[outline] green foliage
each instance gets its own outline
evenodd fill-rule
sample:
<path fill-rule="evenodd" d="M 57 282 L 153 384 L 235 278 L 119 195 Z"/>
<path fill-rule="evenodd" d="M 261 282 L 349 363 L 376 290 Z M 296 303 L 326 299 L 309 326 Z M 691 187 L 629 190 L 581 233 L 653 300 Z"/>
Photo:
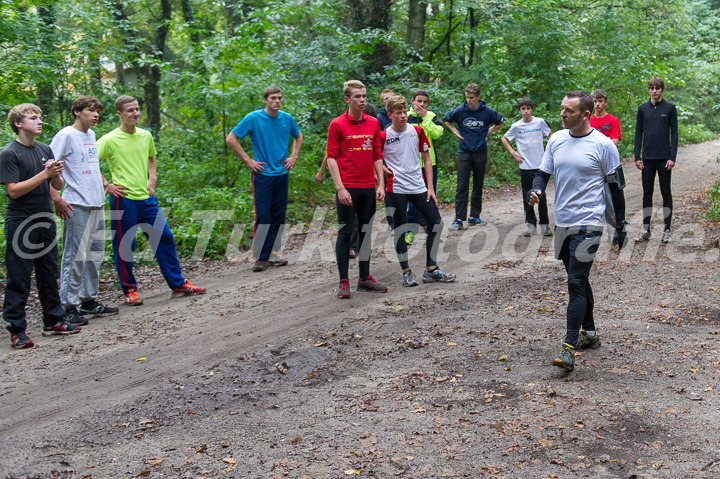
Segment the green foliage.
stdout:
<path fill-rule="evenodd" d="M 718 176 L 713 186 L 709 189 L 707 193 L 710 199 L 710 206 L 708 209 L 707 216 L 712 219 L 716 221 L 720 221 L 720 176 Z M 717 163 L 720 163 L 720 155 L 716 160 Z"/>
<path fill-rule="evenodd" d="M 305 138 L 301 156 L 290 177 L 289 223 L 307 223 L 317 205 L 333 205 L 334 188 L 329 178 L 320 186 L 313 181 L 324 152 L 329 121 L 346 109 L 340 88 L 346 79 L 361 79 L 368 87 L 369 100 L 377 105 L 379 92 L 387 86 L 409 97 L 418 86 L 430 91 L 430 109 L 440 117 L 464 102 L 463 87 L 472 82 L 480 84 L 484 101 L 507 118 L 506 128 L 519 117 L 515 102 L 526 95 L 536 103 L 535 115 L 546 119 L 554 131 L 560 129 L 559 104 L 567 90 L 604 88 L 609 95 L 608 111 L 620 119 L 622 129 L 621 156 L 632 156 L 636 107 L 647 99 L 646 80 L 655 74 L 666 79 L 666 98 L 679 106 L 681 142 L 705 141 L 720 131 L 720 25 L 716 0 L 684 0 L 616 2 L 536 0 L 428 2 L 424 50 L 418 53 L 407 46 L 408 2 L 380 2 L 392 15 L 372 16 L 375 0 L 314 0 L 218 2 L 190 2 L 192 19 L 173 1 L 170 22 L 162 21 L 160 0 L 124 0 L 31 2 L 24 0 L 0 2 L 0 109 L 5 111 L 19 102 L 34 101 L 44 109 L 45 133 L 40 141 L 49 142 L 53 134 L 72 120 L 67 106 L 79 94 L 94 94 L 107 106 L 95 131 L 99 137 L 117 126 L 112 100 L 121 92 L 139 96 L 141 107 L 146 106 L 146 84 L 151 66 L 160 67 L 161 126 L 158 136 L 159 202 L 170 210 L 168 217 L 183 257 L 191 255 L 203 224 L 193 213 L 203 210 L 232 210 L 232 219 L 217 222 L 206 253 L 210 257 L 222 256 L 235 225 L 245 225 L 244 246 L 248 246 L 253 218 L 250 173 L 224 143 L 229 132 L 244 115 L 262 107 L 262 89 L 273 83 L 284 89 L 284 109 L 295 117 Z M 439 200 L 446 203 L 454 202 L 457 139 L 448 130 L 435 142 L 439 173 Z M 518 181 L 518 165 L 500 144 L 501 129 L 489 139 L 487 186 Z M 168 26 L 168 41 L 161 47 L 155 44 L 159 27 Z M 0 133 L 3 144 L 15 138 L 6 126 Z M 244 140 L 243 148 L 251 152 L 250 141 Z"/>

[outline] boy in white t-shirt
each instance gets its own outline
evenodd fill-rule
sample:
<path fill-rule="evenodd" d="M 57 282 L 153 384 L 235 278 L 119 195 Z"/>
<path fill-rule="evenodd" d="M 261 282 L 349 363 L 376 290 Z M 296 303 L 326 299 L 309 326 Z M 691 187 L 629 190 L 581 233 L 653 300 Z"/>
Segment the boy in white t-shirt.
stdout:
<path fill-rule="evenodd" d="M 385 171 L 387 177 L 386 190 L 390 205 L 393 209 L 394 238 L 396 251 L 403 273 L 403 286 L 418 286 L 415 276 L 409 267 L 405 234 L 408 230 L 407 221 L 407 206 L 410 202 L 427 219 L 426 266 L 422 278 L 422 282 L 451 282 L 456 279 L 456 275 L 443 271 L 435 262 L 437 250 L 436 241 L 437 236 L 442 230 L 442 222 L 438 209 L 438 204 L 433 187 L 433 171 L 429 153 L 430 144 L 421 126 L 407 125 L 407 102 L 403 96 L 392 96 L 386 103 L 388 115 L 393 123 L 380 133 Z M 422 155 L 427 184 L 423 179 L 418 153 Z"/>
<path fill-rule="evenodd" d="M 66 181 L 61 197 L 54 188 L 50 190 L 56 213 L 63 220 L 62 256 L 60 274 L 60 295 L 62 303 L 66 310 L 67 323 L 77 325 L 89 324 L 85 315 L 92 317 L 113 315 L 118 313 L 118 308 L 106 306 L 98 302 L 99 286 L 99 272 L 105 249 L 105 219 L 104 210 L 106 181 L 101 174 L 95 135 L 91 127 L 95 126 L 103 109 L 101 102 L 95 97 L 84 95 L 74 101 L 71 108 L 75 119 L 74 124 L 61 129 L 53 138 L 49 146 L 58 160 L 64 161 L 65 167 L 62 177 Z"/>
<path fill-rule="evenodd" d="M 523 98 L 518 101 L 518 106 L 522 119 L 515 122 L 502 138 L 502 142 L 519 165 L 521 174 L 521 183 L 525 221 L 527 228 L 524 236 L 528 237 L 535 233 L 537 222 L 537 218 L 534 211 L 534 207 L 529 205 L 526 200 L 534 178 L 537 172 L 544 154 L 543 141 L 544 136 L 550 137 L 553 133 L 545 120 L 533 116 L 533 101 L 529 98 Z M 549 226 L 548 210 L 546 197 L 543 195 L 538 206 L 541 227 L 545 236 L 552 236 L 552 231 Z M 518 151 L 513 150 L 510 141 L 515 139 Z"/>

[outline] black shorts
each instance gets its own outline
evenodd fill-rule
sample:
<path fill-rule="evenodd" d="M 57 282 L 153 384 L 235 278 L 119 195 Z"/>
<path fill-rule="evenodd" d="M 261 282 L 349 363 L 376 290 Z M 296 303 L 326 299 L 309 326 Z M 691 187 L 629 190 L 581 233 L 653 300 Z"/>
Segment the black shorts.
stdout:
<path fill-rule="evenodd" d="M 593 261 L 598 250 L 602 237 L 604 226 L 581 225 L 577 226 L 565 227 L 555 226 L 554 242 L 555 258 L 560 259 L 571 256 L 582 262 Z"/>

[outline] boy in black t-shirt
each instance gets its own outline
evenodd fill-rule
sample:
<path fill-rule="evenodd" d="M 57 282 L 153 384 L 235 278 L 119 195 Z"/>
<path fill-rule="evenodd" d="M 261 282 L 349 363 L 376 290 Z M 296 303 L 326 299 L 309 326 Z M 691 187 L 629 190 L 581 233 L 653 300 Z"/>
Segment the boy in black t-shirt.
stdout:
<path fill-rule="evenodd" d="M 5 185 L 9 199 L 5 218 L 6 260 L 7 277 L 2 317 L 7 321 L 13 347 L 19 349 L 33 347 L 34 343 L 26 334 L 27 323 L 25 309 L 30 291 L 32 272 L 35 268 L 39 298 L 43 309 L 43 336 L 79 333 L 81 328 L 67 323 L 64 319 L 65 311 L 61 304 L 58 289 L 58 255 L 55 224 L 52 213 L 49 185 L 60 191 L 64 183 L 60 177 L 64 163 L 55 160 L 51 149 L 46 145 L 35 140 L 42 132 L 41 110 L 33 104 L 25 103 L 11 109 L 8 116 L 12 129 L 18 136 L 14 141 L 5 146 L 0 154 L 0 182 Z"/>

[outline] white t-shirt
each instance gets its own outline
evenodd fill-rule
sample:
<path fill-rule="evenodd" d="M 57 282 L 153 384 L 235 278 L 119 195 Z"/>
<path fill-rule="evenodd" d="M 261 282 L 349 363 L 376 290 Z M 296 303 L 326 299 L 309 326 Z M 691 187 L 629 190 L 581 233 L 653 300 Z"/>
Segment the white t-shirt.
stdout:
<path fill-rule="evenodd" d="M 573 137 L 566 128 L 553 134 L 548 143 L 539 169 L 547 173 L 555 175 L 555 225 L 563 227 L 582 225 L 593 225 L 602 227 L 604 223 L 605 202 L 603 192 L 605 177 L 613 172 L 620 164 L 618 151 L 613 142 L 593 128 L 589 134 L 582 137 Z"/>
<path fill-rule="evenodd" d="M 422 127 L 414 125 L 408 125 L 404 131 L 399 133 L 395 131 L 391 125 L 380 133 L 384 160 L 386 165 L 394 174 L 387 179 L 386 191 L 391 193 L 412 194 L 424 193 L 428 190 L 423 180 L 421 167 L 418 152 L 428 151 L 431 147 Z"/>
<path fill-rule="evenodd" d="M 51 141 L 50 146 L 57 160 L 63 160 L 65 163 L 62 177 L 65 182 L 62 198 L 70 204 L 88 207 L 102 207 L 105 202 L 105 196 L 99 162 L 95 137 L 95 133 L 91 129 L 86 133 L 76 129 L 72 126 L 67 126 L 58 132 Z"/>
<path fill-rule="evenodd" d="M 549 135 L 551 130 L 545 120 L 541 118 L 533 117 L 530 122 L 524 122 L 522 119 L 514 123 L 504 136 L 509 140 L 515 140 L 517 144 L 517 150 L 523 156 L 524 161 L 519 164 L 520 169 L 538 169 L 543 157 L 543 137 Z"/>

